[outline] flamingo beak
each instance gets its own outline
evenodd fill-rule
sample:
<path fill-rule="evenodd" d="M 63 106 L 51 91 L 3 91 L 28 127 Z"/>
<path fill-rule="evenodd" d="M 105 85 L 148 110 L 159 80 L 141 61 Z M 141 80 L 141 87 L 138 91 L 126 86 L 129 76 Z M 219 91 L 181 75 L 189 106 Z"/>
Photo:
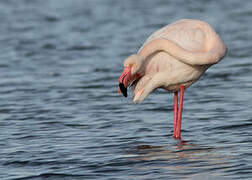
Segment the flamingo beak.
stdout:
<path fill-rule="evenodd" d="M 131 68 L 129 67 L 125 67 L 119 79 L 119 86 L 118 93 L 122 93 L 126 98 L 127 96 L 127 88 L 131 80 Z"/>

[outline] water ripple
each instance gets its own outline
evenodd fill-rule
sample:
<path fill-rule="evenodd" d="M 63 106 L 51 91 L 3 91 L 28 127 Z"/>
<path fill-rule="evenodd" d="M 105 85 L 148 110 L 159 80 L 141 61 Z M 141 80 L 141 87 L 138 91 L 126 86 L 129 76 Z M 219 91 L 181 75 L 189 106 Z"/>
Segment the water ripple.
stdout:
<path fill-rule="evenodd" d="M 251 147 L 252 87 L 251 78 L 252 74 L 251 51 L 251 13 L 252 1 L 239 2 L 234 0 L 222 1 L 200 2 L 172 1 L 168 2 L 161 0 L 141 2 L 131 0 L 120 2 L 109 0 L 102 2 L 95 0 L 75 0 L 74 2 L 66 0 L 51 0 L 35 1 L 23 0 L 15 1 L 0 1 L 0 17 L 2 24 L 0 31 L 0 94 L 0 149 L 0 180 L 39 179 L 158 179 L 245 179 L 252 179 L 251 168 L 252 160 Z M 123 60 L 136 51 L 151 33 L 169 23 L 182 18 L 199 18 L 210 23 L 218 32 L 227 44 L 229 51 L 225 59 L 210 68 L 198 82 L 186 90 L 182 126 L 182 141 L 177 141 L 172 138 L 173 130 L 173 95 L 159 89 L 140 104 L 132 104 L 132 98 L 125 99 L 117 93 L 118 79 L 123 69 Z"/>

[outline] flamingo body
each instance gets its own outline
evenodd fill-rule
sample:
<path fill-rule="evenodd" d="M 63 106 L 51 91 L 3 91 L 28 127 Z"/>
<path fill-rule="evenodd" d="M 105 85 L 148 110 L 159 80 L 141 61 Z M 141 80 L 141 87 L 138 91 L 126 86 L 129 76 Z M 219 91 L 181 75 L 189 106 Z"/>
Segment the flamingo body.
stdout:
<path fill-rule="evenodd" d="M 225 55 L 227 51 L 226 45 L 216 32 L 212 28 L 210 25 L 203 21 L 188 19 L 183 19 L 162 28 L 153 33 L 145 42 L 138 52 L 138 53 L 127 58 L 124 62 L 125 69 L 119 80 L 120 84 L 120 87 L 127 87 L 119 89 L 119 93 L 123 89 L 125 95 L 125 90 L 130 83 L 133 82 L 132 88 L 134 95 L 133 101 L 136 103 L 143 101 L 151 92 L 158 88 L 162 88 L 175 93 L 179 91 L 184 92 L 184 88 L 188 87 L 198 80 L 205 71 L 212 65 L 220 61 Z M 181 122 L 183 97 L 178 110 L 179 115 L 174 114 L 174 124 L 179 124 L 179 118 Z M 180 136 L 180 129 L 174 128 L 175 131 L 179 131 L 176 136 Z M 177 113 L 177 108 L 173 110 Z"/>

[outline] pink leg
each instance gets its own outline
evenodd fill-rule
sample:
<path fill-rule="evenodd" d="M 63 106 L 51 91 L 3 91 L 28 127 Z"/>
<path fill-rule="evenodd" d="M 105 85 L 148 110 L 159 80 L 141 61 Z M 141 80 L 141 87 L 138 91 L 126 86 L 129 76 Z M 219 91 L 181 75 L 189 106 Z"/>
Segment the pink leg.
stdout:
<path fill-rule="evenodd" d="M 174 92 L 174 124 L 173 135 L 174 139 L 176 136 L 177 126 L 177 122 L 178 108 L 178 92 Z"/>
<path fill-rule="evenodd" d="M 178 116 L 177 125 L 176 136 L 175 138 L 181 139 L 181 126 L 182 114 L 183 104 L 184 90 L 184 86 L 180 86 L 180 90 L 179 105 Z"/>

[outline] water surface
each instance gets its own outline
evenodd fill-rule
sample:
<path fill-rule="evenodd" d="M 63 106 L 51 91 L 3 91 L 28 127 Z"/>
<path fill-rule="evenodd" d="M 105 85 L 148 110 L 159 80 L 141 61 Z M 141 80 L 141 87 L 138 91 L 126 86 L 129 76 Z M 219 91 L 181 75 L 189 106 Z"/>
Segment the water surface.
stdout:
<path fill-rule="evenodd" d="M 251 24 L 252 12 L 252 1 L 167 1 L 161 0 L 140 2 L 131 0 L 127 1 L 105 0 L 70 0 L 10 0 L 0 2 L 0 145 L 0 180 L 63 179 L 79 180 L 86 179 L 252 179 L 252 173 L 252 57 L 252 28 Z M 184 111 L 182 125 L 182 136 L 185 143 L 172 139 L 173 119 L 173 95 L 161 90 L 152 94 L 142 104 L 134 105 L 131 98 L 126 99 L 117 94 L 117 81 L 123 68 L 122 63 L 127 56 L 135 52 L 152 32 L 163 26 L 181 18 L 194 18 L 206 21 L 212 25 L 224 40 L 229 48 L 229 52 L 224 60 L 210 68 L 202 78 L 185 92 Z"/>

